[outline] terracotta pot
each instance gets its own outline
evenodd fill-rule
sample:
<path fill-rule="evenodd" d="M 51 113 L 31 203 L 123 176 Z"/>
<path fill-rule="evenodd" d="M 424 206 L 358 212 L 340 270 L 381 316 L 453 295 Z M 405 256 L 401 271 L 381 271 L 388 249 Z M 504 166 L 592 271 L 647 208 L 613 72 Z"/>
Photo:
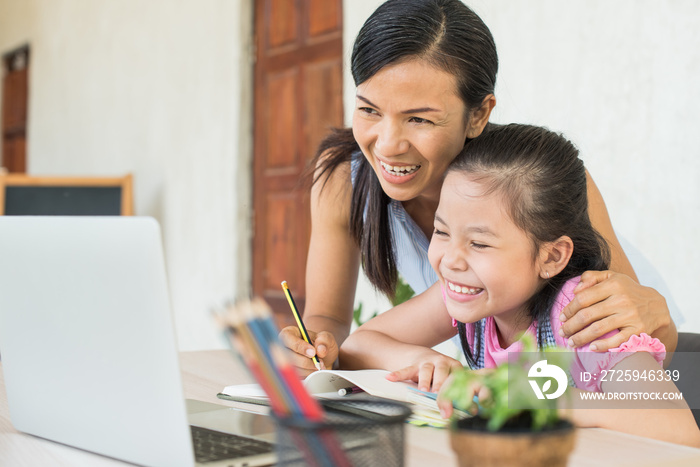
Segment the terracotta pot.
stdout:
<path fill-rule="evenodd" d="M 460 467 L 519 467 L 542 466 L 551 467 L 566 466 L 567 460 L 574 447 L 575 439 L 575 429 L 569 422 L 562 421 L 558 427 L 538 432 L 528 431 L 507 431 L 489 432 L 479 428 L 475 429 L 453 427 L 451 433 L 451 445 L 456 454 Z"/>

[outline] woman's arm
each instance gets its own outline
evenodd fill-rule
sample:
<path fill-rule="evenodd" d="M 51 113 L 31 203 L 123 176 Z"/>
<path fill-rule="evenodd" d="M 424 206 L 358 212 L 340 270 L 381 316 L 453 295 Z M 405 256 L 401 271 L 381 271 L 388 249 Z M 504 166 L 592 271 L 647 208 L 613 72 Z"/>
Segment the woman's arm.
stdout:
<path fill-rule="evenodd" d="M 611 254 L 611 260 L 610 269 L 617 272 L 627 275 L 636 281 L 639 281 L 633 269 L 621 246 L 614 231 L 605 202 L 597 186 L 588 171 L 586 171 L 587 185 L 587 191 L 589 215 L 592 225 L 603 237 L 607 242 L 610 248 Z"/>
<path fill-rule="evenodd" d="M 443 301 L 439 283 L 436 283 L 425 292 L 370 320 L 350 335 L 341 347 L 340 356 L 340 366 L 345 369 L 378 368 L 393 371 L 390 380 L 413 380 L 417 382 L 420 389 L 437 391 L 453 368 L 461 368 L 461 363 L 429 348 L 454 336 L 456 332 L 452 325 Z"/>
<path fill-rule="evenodd" d="M 615 234 L 603 199 L 591 176 L 587 173 L 589 209 L 589 215 L 594 228 L 605 238 L 610 247 L 612 256 L 611 271 L 590 271 L 584 274 L 580 284 L 575 290 L 576 297 L 563 311 L 562 330 L 576 348 L 592 341 L 591 350 L 604 351 L 619 346 L 633 335 L 645 332 L 662 341 L 668 352 L 667 363 L 677 344 L 677 332 L 664 298 L 654 289 L 640 285 L 628 260 Z M 615 328 L 621 331 L 607 340 L 595 340 Z"/>
<path fill-rule="evenodd" d="M 677 394 L 678 390 L 672 381 L 645 381 L 640 378 L 636 381 L 617 381 L 627 379 L 623 377 L 603 382 L 602 389 L 604 393 L 616 393 L 620 396 L 624 394 L 641 394 L 635 401 L 630 395 L 623 400 L 584 400 L 580 396 L 584 391 L 574 389 L 571 414 L 575 425 L 583 427 L 600 427 L 675 443 L 700 447 L 700 431 L 685 400 L 661 400 L 645 401 L 643 395 L 662 395 Z M 616 374 L 625 375 L 656 373 L 660 371 L 660 366 L 648 352 L 639 352 L 620 361 L 613 369 Z"/>
<path fill-rule="evenodd" d="M 350 233 L 349 221 L 352 187 L 350 176 L 350 163 L 338 166 L 332 174 L 314 184 L 311 191 L 311 234 L 306 273 L 306 300 L 303 319 L 312 339 L 313 347 L 302 340 L 297 328 L 293 326 L 282 329 L 280 336 L 287 347 L 295 352 L 294 360 L 302 375 L 316 371 L 310 357 L 317 353 L 326 368 L 331 368 L 338 357 L 338 348 L 349 334 L 359 267 L 359 252 Z"/>

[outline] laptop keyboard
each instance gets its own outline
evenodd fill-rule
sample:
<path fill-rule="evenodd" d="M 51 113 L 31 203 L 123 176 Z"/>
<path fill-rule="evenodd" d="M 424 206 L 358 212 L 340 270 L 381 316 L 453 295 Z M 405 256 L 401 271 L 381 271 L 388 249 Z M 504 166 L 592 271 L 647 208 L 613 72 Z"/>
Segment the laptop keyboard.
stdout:
<path fill-rule="evenodd" d="M 195 426 L 191 426 L 193 443 L 196 461 L 202 463 L 270 453 L 274 451 L 274 444 L 260 440 L 245 437 L 211 430 Z"/>

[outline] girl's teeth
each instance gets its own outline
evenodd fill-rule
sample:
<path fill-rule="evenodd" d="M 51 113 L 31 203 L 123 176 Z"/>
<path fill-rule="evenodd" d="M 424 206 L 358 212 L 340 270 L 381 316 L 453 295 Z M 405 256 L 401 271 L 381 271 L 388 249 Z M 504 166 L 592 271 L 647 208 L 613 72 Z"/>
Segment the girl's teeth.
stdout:
<path fill-rule="evenodd" d="M 410 174 L 414 172 L 420 168 L 420 165 L 404 166 L 392 166 L 380 161 L 381 164 L 384 169 L 391 174 L 397 176 L 404 176 Z"/>
<path fill-rule="evenodd" d="M 483 289 L 477 288 L 470 288 L 456 285 L 450 282 L 448 282 L 448 287 L 453 291 L 464 294 L 474 295 L 480 292 Z"/>

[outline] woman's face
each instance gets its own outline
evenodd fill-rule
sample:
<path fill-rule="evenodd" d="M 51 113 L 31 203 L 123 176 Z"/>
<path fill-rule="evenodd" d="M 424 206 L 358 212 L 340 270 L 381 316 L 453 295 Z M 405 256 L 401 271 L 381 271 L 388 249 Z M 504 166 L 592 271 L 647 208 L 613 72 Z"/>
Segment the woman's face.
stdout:
<path fill-rule="evenodd" d="M 352 127 L 355 138 L 368 161 L 372 166 L 386 194 L 391 198 L 401 201 L 406 201 L 422 196 L 438 200 L 442 178 L 449 164 L 461 150 L 469 133 L 466 106 L 457 93 L 456 79 L 450 74 L 416 59 L 385 67 L 368 80 L 357 87 L 355 108 Z"/>

